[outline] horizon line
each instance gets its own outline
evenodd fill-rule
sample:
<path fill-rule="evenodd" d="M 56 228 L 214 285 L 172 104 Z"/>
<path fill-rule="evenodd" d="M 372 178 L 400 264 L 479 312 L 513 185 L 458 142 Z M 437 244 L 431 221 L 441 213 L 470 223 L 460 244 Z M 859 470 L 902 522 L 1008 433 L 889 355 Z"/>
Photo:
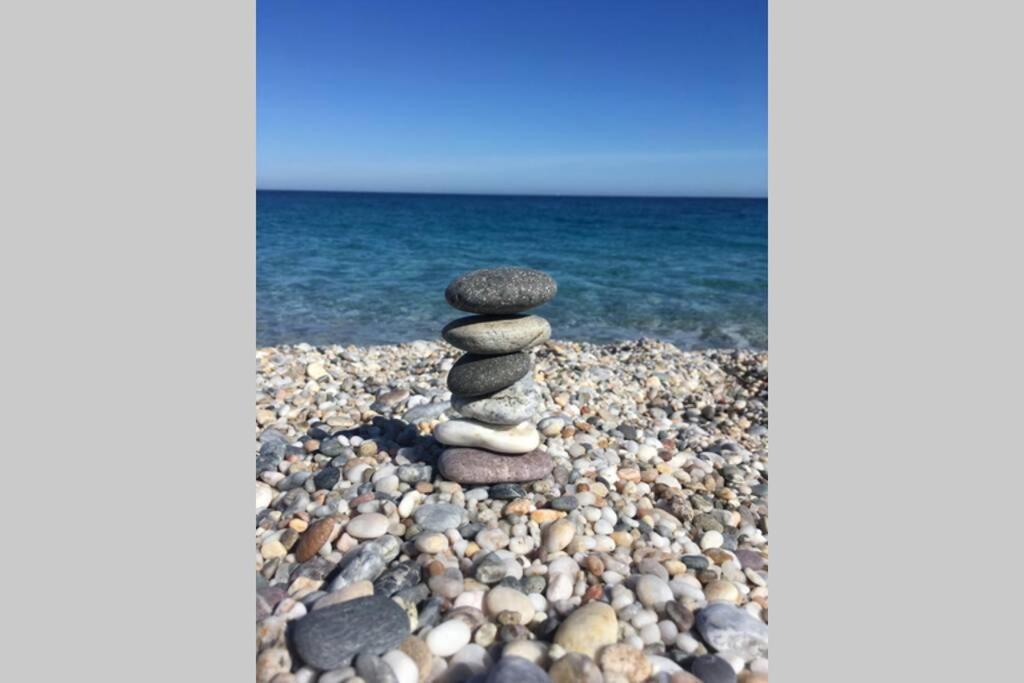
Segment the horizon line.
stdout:
<path fill-rule="evenodd" d="M 309 189 L 279 188 L 263 188 L 257 187 L 256 192 L 285 192 L 308 193 L 345 194 L 370 194 L 393 195 L 503 197 L 581 198 L 638 199 L 756 199 L 767 200 L 767 195 L 684 195 L 596 194 L 548 193 L 522 193 L 438 191 L 367 190 Z"/>

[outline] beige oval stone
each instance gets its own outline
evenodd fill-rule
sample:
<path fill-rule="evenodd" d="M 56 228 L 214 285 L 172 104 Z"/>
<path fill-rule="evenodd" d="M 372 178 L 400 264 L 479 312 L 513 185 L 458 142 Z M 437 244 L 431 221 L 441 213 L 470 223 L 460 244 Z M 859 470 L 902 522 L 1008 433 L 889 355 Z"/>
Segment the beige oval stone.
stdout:
<path fill-rule="evenodd" d="M 572 540 L 576 533 L 576 529 L 575 525 L 571 520 L 562 518 L 554 522 L 545 529 L 543 537 L 543 546 L 546 551 L 551 552 L 562 550 L 567 547 Z"/>
<path fill-rule="evenodd" d="M 709 583 L 704 589 L 705 596 L 708 602 L 717 601 L 723 601 L 735 604 L 739 602 L 741 596 L 739 591 L 735 584 L 730 581 L 724 580 L 716 580 Z"/>
<path fill-rule="evenodd" d="M 512 588 L 504 586 L 499 586 L 490 590 L 484 598 L 484 605 L 488 614 L 493 617 L 504 611 L 510 611 L 518 613 L 521 617 L 521 624 L 530 624 L 535 614 L 535 609 L 532 602 L 528 596 Z"/>
<path fill-rule="evenodd" d="M 554 642 L 562 647 L 568 652 L 576 652 L 593 658 L 601 647 L 616 643 L 618 635 L 618 620 L 614 609 L 605 602 L 590 602 L 576 609 L 559 627 L 555 635 Z"/>

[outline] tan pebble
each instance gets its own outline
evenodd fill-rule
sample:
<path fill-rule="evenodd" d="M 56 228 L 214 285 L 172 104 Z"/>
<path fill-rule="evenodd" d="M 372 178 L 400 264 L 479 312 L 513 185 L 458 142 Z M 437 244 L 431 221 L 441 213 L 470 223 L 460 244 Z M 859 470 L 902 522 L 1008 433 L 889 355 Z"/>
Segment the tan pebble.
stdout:
<path fill-rule="evenodd" d="M 548 649 L 548 645 L 542 641 L 530 640 L 515 640 L 506 644 L 502 652 L 502 657 L 515 656 L 520 657 L 532 662 L 542 668 L 547 668 L 549 664 Z"/>
<path fill-rule="evenodd" d="M 604 573 L 605 569 L 604 563 L 602 562 L 600 558 L 595 555 L 589 555 L 584 561 L 585 566 L 589 572 L 596 576 L 599 576 Z"/>
<path fill-rule="evenodd" d="M 530 515 L 532 521 L 540 525 L 558 520 L 566 515 L 565 511 L 560 511 L 546 508 L 533 511 Z"/>
<path fill-rule="evenodd" d="M 320 446 L 320 441 L 315 439 L 310 439 L 303 443 L 304 450 L 308 453 L 312 453 L 318 450 Z"/>
<path fill-rule="evenodd" d="M 749 671 L 744 671 L 738 676 L 737 681 L 739 683 L 768 683 L 768 677 L 766 674 Z"/>
<path fill-rule="evenodd" d="M 523 515 L 527 514 L 532 506 L 531 500 L 520 498 L 508 502 L 505 506 L 502 512 L 502 516 L 515 515 Z"/>
<path fill-rule="evenodd" d="M 292 663 L 291 657 L 287 648 L 281 647 L 276 647 L 265 650 L 258 655 L 257 660 L 257 671 L 256 679 L 257 683 L 269 683 L 277 675 L 281 673 L 289 673 Z"/>
<path fill-rule="evenodd" d="M 670 560 L 665 562 L 664 566 L 671 576 L 675 576 L 687 573 L 687 567 L 683 562 L 676 560 Z"/>
<path fill-rule="evenodd" d="M 629 532 L 623 531 L 616 531 L 611 534 L 611 537 L 618 547 L 629 548 L 633 542 L 633 537 Z"/>
<path fill-rule="evenodd" d="M 555 633 L 554 642 L 562 647 L 568 652 L 576 652 L 593 657 L 601 647 L 615 643 L 618 637 L 618 620 L 614 609 L 608 603 L 593 601 L 579 607 L 566 618 Z"/>
<path fill-rule="evenodd" d="M 617 644 L 604 648 L 600 653 L 599 661 L 602 670 L 607 674 L 624 676 L 631 683 L 642 683 L 652 674 L 652 666 L 642 651 L 624 644 Z"/>
<path fill-rule="evenodd" d="M 376 455 L 378 452 L 378 446 L 375 441 L 369 440 L 360 444 L 358 452 L 360 457 L 368 457 Z"/>
<path fill-rule="evenodd" d="M 267 560 L 284 557 L 286 556 L 288 551 L 280 541 L 276 540 L 261 545 L 260 552 L 263 558 Z"/>
<path fill-rule="evenodd" d="M 288 527 L 299 533 L 303 532 L 309 527 L 308 522 L 302 519 L 298 518 L 294 518 L 288 523 Z"/>
<path fill-rule="evenodd" d="M 545 550 L 549 552 L 554 552 L 566 548 L 572 540 L 576 533 L 576 526 L 570 519 L 562 519 L 553 523 L 545 529 L 543 536 L 543 545 Z"/>
<path fill-rule="evenodd" d="M 433 492 L 434 488 L 433 484 L 429 482 L 417 482 L 415 487 L 416 491 L 421 493 L 428 494 Z"/>
<path fill-rule="evenodd" d="M 738 589 L 732 582 L 725 580 L 715 580 L 708 584 L 704 589 L 705 596 L 708 601 L 723 601 L 735 604 L 740 600 L 740 594 Z"/>
<path fill-rule="evenodd" d="M 470 541 L 466 546 L 463 553 L 466 558 L 471 558 L 480 551 L 480 546 L 476 542 Z"/>

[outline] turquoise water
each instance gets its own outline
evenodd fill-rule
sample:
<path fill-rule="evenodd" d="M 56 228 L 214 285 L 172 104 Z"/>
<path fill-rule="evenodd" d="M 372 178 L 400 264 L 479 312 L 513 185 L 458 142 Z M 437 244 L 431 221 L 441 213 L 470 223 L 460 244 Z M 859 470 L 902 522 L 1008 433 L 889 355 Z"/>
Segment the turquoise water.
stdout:
<path fill-rule="evenodd" d="M 603 342 L 644 337 L 663 339 L 684 348 L 767 348 L 767 201 L 763 199 L 684 199 L 477 196 L 258 191 L 257 196 L 257 345 L 288 343 L 335 344 L 377 344 L 438 338 L 444 323 L 462 314 L 446 304 L 443 290 L 461 272 L 499 265 L 520 265 L 547 271 L 558 281 L 558 296 L 534 311 L 550 320 L 554 338 Z"/>

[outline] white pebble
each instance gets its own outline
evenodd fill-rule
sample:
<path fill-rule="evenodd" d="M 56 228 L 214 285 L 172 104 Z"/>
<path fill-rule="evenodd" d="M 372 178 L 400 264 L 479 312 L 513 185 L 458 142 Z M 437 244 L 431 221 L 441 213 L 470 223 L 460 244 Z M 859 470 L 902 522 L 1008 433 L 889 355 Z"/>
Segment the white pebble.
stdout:
<path fill-rule="evenodd" d="M 447 657 L 452 655 L 470 642 L 471 631 L 468 625 L 460 619 L 451 619 L 434 628 L 426 637 L 426 643 L 433 654 L 442 657 Z"/>
<path fill-rule="evenodd" d="M 383 660 L 391 669 L 399 683 L 417 683 L 419 676 L 418 668 L 415 662 L 406 653 L 399 650 L 392 650 L 382 656 Z"/>
<path fill-rule="evenodd" d="M 721 547 L 724 542 L 724 537 L 720 532 L 713 530 L 709 530 L 702 535 L 700 542 L 700 547 L 704 550 Z"/>

